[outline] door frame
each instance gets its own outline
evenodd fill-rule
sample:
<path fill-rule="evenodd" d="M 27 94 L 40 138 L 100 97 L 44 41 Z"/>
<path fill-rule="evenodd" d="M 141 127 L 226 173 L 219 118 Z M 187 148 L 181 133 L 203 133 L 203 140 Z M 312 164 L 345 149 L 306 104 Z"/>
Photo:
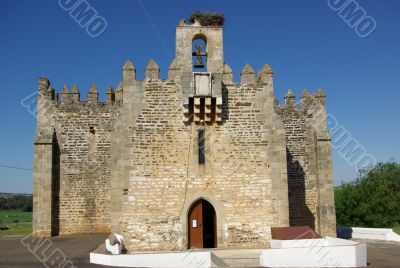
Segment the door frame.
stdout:
<path fill-rule="evenodd" d="M 187 199 L 185 200 L 185 204 L 181 214 L 182 242 L 181 247 L 184 248 L 189 249 L 189 225 L 188 221 L 189 213 L 190 209 L 194 203 L 201 199 L 202 199 L 208 202 L 213 206 L 216 216 L 216 220 L 217 224 L 216 229 L 216 248 L 224 247 L 225 239 L 223 231 L 224 222 L 223 211 L 221 204 L 211 194 L 207 192 L 198 191 L 192 195 L 188 195 Z"/>

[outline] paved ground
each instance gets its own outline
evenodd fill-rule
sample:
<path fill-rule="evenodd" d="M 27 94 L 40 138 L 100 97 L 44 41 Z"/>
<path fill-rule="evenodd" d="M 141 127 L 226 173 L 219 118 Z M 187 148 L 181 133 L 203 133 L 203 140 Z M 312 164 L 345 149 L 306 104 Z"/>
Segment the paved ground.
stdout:
<path fill-rule="evenodd" d="M 400 243 L 392 242 L 371 241 L 367 241 L 368 255 L 368 267 L 373 268 L 377 267 L 382 268 L 400 268 Z"/>
<path fill-rule="evenodd" d="M 55 237 L 47 241 L 49 248 L 43 251 L 46 247 L 40 248 L 36 256 L 29 251 L 26 245 L 27 240 L 24 240 L 20 237 L 0 237 L 0 267 L 25 267 L 47 267 L 39 260 L 41 255 L 47 255 L 57 249 L 64 253 L 67 259 L 72 262 L 77 267 L 103 267 L 105 266 L 94 265 L 89 263 L 89 252 L 98 246 L 103 241 L 106 236 L 105 234 L 98 234 L 94 235 L 85 235 L 73 236 Z M 375 241 L 367 241 L 368 249 L 368 258 L 369 268 L 400 268 L 400 243 Z M 257 267 L 259 262 L 259 250 L 213 250 L 213 263 L 219 267 Z M 58 267 L 51 265 L 51 262 L 47 262 L 48 267 Z M 32 247 L 37 243 L 31 242 Z M 70 268 L 67 264 L 64 268 Z"/>
<path fill-rule="evenodd" d="M 52 242 L 52 244 L 47 251 L 41 248 L 36 251 L 38 256 L 38 258 L 28 250 L 26 246 L 24 246 L 22 242 L 23 237 L 0 237 L 0 267 L 22 267 L 33 267 L 48 268 L 39 260 L 42 255 L 47 255 L 53 251 L 58 249 L 66 255 L 67 260 L 72 261 L 75 266 L 79 268 L 84 267 L 103 267 L 105 266 L 94 265 L 89 263 L 89 252 L 97 247 L 101 243 L 102 243 L 107 235 L 103 234 L 87 235 L 54 237 L 48 240 Z M 58 267 L 56 266 L 52 266 L 47 263 L 48 267 Z M 64 268 L 70 268 L 68 265 Z M 30 244 L 34 245 L 37 243 L 32 243 Z"/>

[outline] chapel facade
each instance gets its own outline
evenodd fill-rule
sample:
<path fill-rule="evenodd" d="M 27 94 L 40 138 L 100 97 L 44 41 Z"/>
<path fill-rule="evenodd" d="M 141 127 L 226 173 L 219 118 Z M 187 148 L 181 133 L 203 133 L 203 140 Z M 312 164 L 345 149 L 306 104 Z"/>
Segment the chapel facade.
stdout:
<path fill-rule="evenodd" d="M 63 88 L 60 94 L 56 93 L 47 78 L 39 77 L 37 129 L 34 146 L 34 199 L 33 234 L 42 236 L 104 232 L 115 232 L 123 235 L 128 251 L 176 250 L 186 248 L 258 248 L 267 246 L 271 238 L 271 227 L 309 226 L 322 235 L 336 236 L 333 186 L 331 142 L 326 123 L 326 97 L 321 88 L 311 95 L 306 89 L 298 102 L 292 91 L 288 91 L 281 104 L 274 95 L 272 68 L 267 64 L 256 74 L 250 65 L 246 64 L 240 74 L 240 82 L 234 82 L 232 70 L 224 59 L 223 25 L 187 24 L 182 20 L 176 28 L 176 55 L 168 70 L 168 79 L 159 78 L 159 67 L 154 60 L 150 60 L 145 70 L 145 78 L 141 80 L 136 77 L 136 67 L 129 60 L 122 67 L 122 80 L 115 90 L 111 87 L 107 89 L 105 102 L 100 102 L 95 83 L 89 90 L 87 100 L 82 100 L 77 86 Z"/>

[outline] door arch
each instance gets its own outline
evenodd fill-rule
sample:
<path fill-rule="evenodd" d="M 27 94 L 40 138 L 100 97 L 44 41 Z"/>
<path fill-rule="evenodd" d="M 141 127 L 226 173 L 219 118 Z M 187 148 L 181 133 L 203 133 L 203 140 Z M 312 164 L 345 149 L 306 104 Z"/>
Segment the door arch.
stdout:
<path fill-rule="evenodd" d="M 188 217 L 188 248 L 215 248 L 217 244 L 217 224 L 216 213 L 214 208 L 211 203 L 203 199 L 200 199 L 193 203 L 189 210 Z"/>

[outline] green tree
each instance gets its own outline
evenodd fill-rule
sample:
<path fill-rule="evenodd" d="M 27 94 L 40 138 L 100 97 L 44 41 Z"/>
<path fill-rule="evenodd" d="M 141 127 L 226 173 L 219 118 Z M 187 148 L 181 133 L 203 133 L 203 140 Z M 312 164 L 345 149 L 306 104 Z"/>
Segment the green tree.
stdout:
<path fill-rule="evenodd" d="M 16 194 L 11 194 L 13 195 L 1 196 L 0 197 L 0 210 L 17 210 L 28 211 L 32 211 L 32 195 Z"/>
<path fill-rule="evenodd" d="M 382 227 L 392 227 L 400 223 L 400 164 L 395 162 L 389 162 L 387 163 L 379 163 L 371 169 L 362 171 L 355 181 L 343 185 L 335 189 L 335 203 L 337 215 L 337 226 Z"/>

